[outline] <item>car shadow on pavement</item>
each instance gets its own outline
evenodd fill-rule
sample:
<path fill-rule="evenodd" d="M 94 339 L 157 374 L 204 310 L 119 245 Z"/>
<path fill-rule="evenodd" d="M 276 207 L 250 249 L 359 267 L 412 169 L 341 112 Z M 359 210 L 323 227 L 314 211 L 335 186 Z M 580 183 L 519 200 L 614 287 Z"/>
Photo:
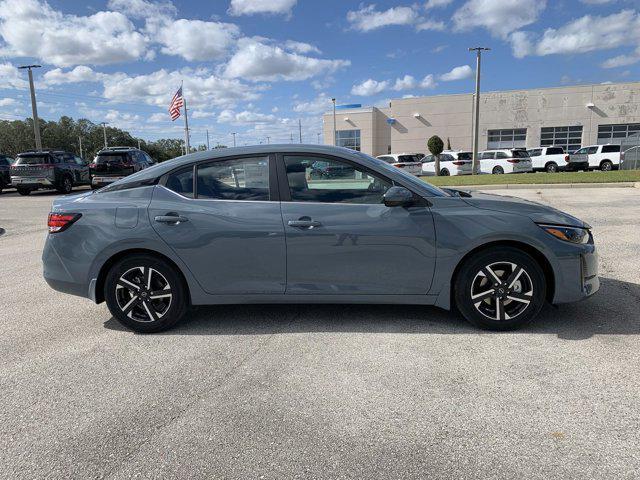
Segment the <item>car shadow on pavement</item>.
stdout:
<path fill-rule="evenodd" d="M 248 335 L 327 332 L 364 333 L 447 334 L 461 334 L 486 333 L 467 324 L 460 314 L 428 306 L 402 305 L 282 304 L 278 305 L 229 305 L 198 307 L 189 312 L 183 321 L 174 328 L 157 335 Z M 588 339 L 597 334 L 640 334 L 640 285 L 607 278 L 601 278 L 601 289 L 595 296 L 581 302 L 554 307 L 546 304 L 534 322 L 515 333 L 553 334 L 563 339 L 574 340 Z M 111 317 L 103 326 L 108 329 L 132 333 Z"/>

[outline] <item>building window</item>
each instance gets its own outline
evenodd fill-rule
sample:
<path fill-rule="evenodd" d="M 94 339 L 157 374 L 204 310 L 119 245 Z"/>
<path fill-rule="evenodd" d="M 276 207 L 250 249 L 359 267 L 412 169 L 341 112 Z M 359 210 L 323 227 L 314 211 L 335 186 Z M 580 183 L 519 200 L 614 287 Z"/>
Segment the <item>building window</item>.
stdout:
<path fill-rule="evenodd" d="M 347 148 L 359 151 L 361 150 L 360 135 L 360 130 L 337 130 L 336 145 L 338 146 Z"/>
<path fill-rule="evenodd" d="M 487 149 L 509 148 L 518 147 L 525 147 L 526 143 L 526 135 L 527 131 L 525 127 L 524 129 L 510 129 L 488 130 L 488 136 Z"/>
<path fill-rule="evenodd" d="M 582 143 L 582 134 L 583 126 L 578 126 L 541 127 L 540 146 L 546 147 L 551 146 L 556 146 L 563 147 L 565 152 L 573 152 L 579 149 Z"/>
<path fill-rule="evenodd" d="M 614 144 L 621 144 L 622 141 L 629 136 L 640 133 L 640 124 L 612 124 L 608 125 L 598 125 L 598 133 L 597 144 L 604 144 L 611 143 Z"/>

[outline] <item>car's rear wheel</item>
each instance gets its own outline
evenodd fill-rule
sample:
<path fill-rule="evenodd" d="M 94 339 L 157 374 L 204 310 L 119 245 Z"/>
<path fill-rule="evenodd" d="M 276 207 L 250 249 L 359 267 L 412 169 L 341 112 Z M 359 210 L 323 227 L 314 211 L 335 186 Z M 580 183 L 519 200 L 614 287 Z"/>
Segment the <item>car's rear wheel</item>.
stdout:
<path fill-rule="evenodd" d="M 117 262 L 108 272 L 105 282 L 105 298 L 111 314 L 124 326 L 141 333 L 150 333 L 162 331 L 171 328 L 184 316 L 188 306 L 187 292 L 180 274 L 172 266 L 162 259 L 149 255 L 138 254 L 127 257 Z"/>
<path fill-rule="evenodd" d="M 546 172 L 551 173 L 556 173 L 558 170 L 558 165 L 554 162 L 550 162 L 546 164 L 545 168 Z"/>
<path fill-rule="evenodd" d="M 62 180 L 59 186 L 56 188 L 60 193 L 67 194 L 71 193 L 71 192 L 73 188 L 73 183 L 70 177 L 69 176 L 65 176 Z"/>
<path fill-rule="evenodd" d="M 17 192 L 21 195 L 26 196 L 30 194 L 31 193 L 31 189 L 22 187 L 16 187 Z"/>
<path fill-rule="evenodd" d="M 504 174 L 504 169 L 500 166 L 495 166 L 492 171 L 492 174 Z"/>
<path fill-rule="evenodd" d="M 440 174 L 440 176 L 450 176 L 450 174 L 449 170 L 445 168 L 446 169 L 441 169 Z"/>
<path fill-rule="evenodd" d="M 613 167 L 613 166 L 612 162 L 608 160 L 605 160 L 601 162 L 600 167 L 601 171 L 612 171 Z"/>
<path fill-rule="evenodd" d="M 468 259 L 462 266 L 456 277 L 454 288 L 455 305 L 470 323 L 480 328 L 491 330 L 510 330 L 519 328 L 532 320 L 542 307 L 546 297 L 546 283 L 542 269 L 536 260 L 526 253 L 518 249 L 510 247 L 502 247 L 482 251 Z"/>

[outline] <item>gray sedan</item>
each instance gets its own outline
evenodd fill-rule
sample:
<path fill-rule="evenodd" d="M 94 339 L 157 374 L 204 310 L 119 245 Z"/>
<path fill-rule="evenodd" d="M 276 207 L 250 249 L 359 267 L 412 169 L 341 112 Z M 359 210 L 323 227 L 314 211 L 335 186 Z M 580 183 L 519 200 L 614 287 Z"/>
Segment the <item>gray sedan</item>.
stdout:
<path fill-rule="evenodd" d="M 598 291 L 597 256 L 589 225 L 558 210 L 520 199 L 436 188 L 384 162 L 352 150 L 314 145 L 265 145 L 195 153 L 153 166 L 95 192 L 55 199 L 49 219 L 49 233 L 43 253 L 44 277 L 53 289 L 107 303 L 112 315 L 125 326 L 140 332 L 157 332 L 175 325 L 192 305 L 260 303 L 369 303 L 434 305 L 446 309 L 456 307 L 469 322 L 481 328 L 500 330 L 518 328 L 532 319 L 545 302 L 560 303 L 578 301 Z M 343 174 L 323 177 L 310 174 L 318 161 Z"/>

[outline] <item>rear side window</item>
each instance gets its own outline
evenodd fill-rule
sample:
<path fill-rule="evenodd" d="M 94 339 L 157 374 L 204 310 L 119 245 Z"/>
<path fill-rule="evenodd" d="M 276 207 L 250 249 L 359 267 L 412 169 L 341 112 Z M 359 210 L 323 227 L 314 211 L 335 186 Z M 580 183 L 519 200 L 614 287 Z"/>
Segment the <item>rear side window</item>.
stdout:
<path fill-rule="evenodd" d="M 168 176 L 165 183 L 165 187 L 179 194 L 189 198 L 193 198 L 193 167 L 189 166 L 172 173 Z"/>
<path fill-rule="evenodd" d="M 504 159 L 511 158 L 506 153 L 502 152 L 496 152 L 496 159 Z"/>
<path fill-rule="evenodd" d="M 199 165 L 197 171 L 197 197 L 207 199 L 230 200 L 266 201 L 270 200 L 269 191 L 269 157 L 251 157 L 231 160 L 219 161 Z"/>
<path fill-rule="evenodd" d="M 602 147 L 602 153 L 609 153 L 616 152 L 620 152 L 620 145 L 606 145 Z"/>

